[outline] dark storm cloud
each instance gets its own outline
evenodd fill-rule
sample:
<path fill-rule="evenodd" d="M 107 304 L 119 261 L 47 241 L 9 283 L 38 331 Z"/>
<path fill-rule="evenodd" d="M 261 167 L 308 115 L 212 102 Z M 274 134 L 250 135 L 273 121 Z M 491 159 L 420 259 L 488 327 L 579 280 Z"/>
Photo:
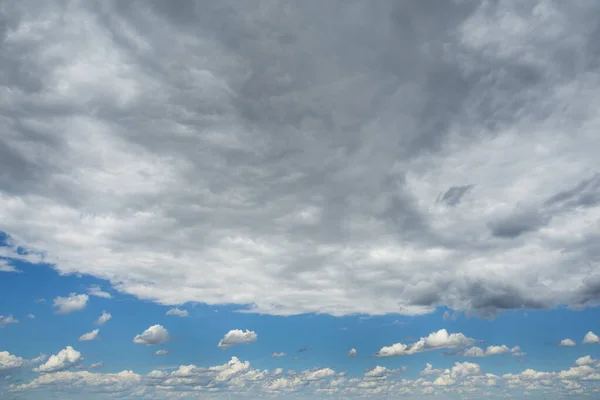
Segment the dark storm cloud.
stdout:
<path fill-rule="evenodd" d="M 596 40 L 598 7 L 593 1 L 578 7 L 544 2 L 522 4 L 449 1 L 213 2 L 116 1 L 59 3 L 32 0 L 7 4 L 0 12 L 0 124 L 0 230 L 12 235 L 18 243 L 44 251 L 61 272 L 86 273 L 109 280 L 117 290 L 165 304 L 181 304 L 188 301 L 243 305 L 241 311 L 286 314 L 314 312 L 334 314 L 424 314 L 439 306 L 491 316 L 503 309 L 551 307 L 561 303 L 593 303 L 600 294 L 585 280 L 595 275 L 600 252 L 596 239 L 599 198 L 599 175 L 590 176 L 596 165 L 598 92 L 594 80 L 598 75 Z M 0 256 L 19 257 L 7 246 Z"/>

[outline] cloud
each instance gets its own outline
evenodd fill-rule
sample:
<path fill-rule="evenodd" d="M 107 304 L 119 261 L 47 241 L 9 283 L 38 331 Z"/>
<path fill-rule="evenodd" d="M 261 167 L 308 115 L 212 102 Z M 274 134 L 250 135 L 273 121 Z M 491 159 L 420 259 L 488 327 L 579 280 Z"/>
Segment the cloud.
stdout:
<path fill-rule="evenodd" d="M 162 350 L 158 350 L 154 353 L 157 355 L 167 355 L 170 353 L 167 350 L 161 349 Z"/>
<path fill-rule="evenodd" d="M 95 369 L 103 367 L 103 362 L 98 362 L 96 363 L 91 364 L 86 368 L 91 369 Z"/>
<path fill-rule="evenodd" d="M 356 349 L 353 348 L 349 350 L 348 355 L 350 357 L 355 357 L 357 356 L 357 352 Z"/>
<path fill-rule="evenodd" d="M 107 311 L 103 311 L 101 315 L 96 322 L 96 324 L 101 325 L 102 325 L 109 321 L 112 317 L 112 315 L 111 314 L 106 312 Z"/>
<path fill-rule="evenodd" d="M 272 355 L 272 358 L 279 358 L 287 356 L 287 354 L 283 352 L 277 353 L 278 352 L 274 352 Z"/>
<path fill-rule="evenodd" d="M 397 343 L 390 346 L 386 346 L 380 349 L 375 355 L 378 357 L 385 357 L 410 355 L 422 352 L 446 348 L 454 348 L 465 345 L 471 344 L 475 341 L 461 333 L 454 333 L 450 334 L 444 329 L 434 332 L 414 343 L 408 344 Z"/>
<path fill-rule="evenodd" d="M 79 341 L 88 341 L 97 340 L 99 335 L 99 329 L 95 329 L 90 332 L 84 334 L 80 336 Z"/>
<path fill-rule="evenodd" d="M 73 312 L 82 310 L 86 307 L 89 297 L 89 296 L 85 294 L 80 294 L 72 293 L 65 297 L 56 297 L 53 302 L 53 307 L 57 309 L 55 314 L 65 314 Z"/>
<path fill-rule="evenodd" d="M 26 316 L 31 319 L 35 319 L 35 315 L 31 313 L 28 313 Z"/>
<path fill-rule="evenodd" d="M 576 346 L 576 342 L 569 338 L 568 338 L 561 340 L 558 345 L 561 346 Z"/>
<path fill-rule="evenodd" d="M 6 351 L 0 351 L 0 372 L 2 372 L 13 369 L 20 368 L 23 364 L 24 361 L 23 358 L 13 355 Z"/>
<path fill-rule="evenodd" d="M 9 272 L 16 273 L 21 273 L 22 271 L 9 264 L 9 261 L 4 259 L 0 259 L 0 272 L 4 272 L 11 273 Z"/>
<path fill-rule="evenodd" d="M 92 285 L 92 286 L 88 288 L 88 294 L 94 296 L 108 299 L 113 298 L 111 294 L 107 292 L 102 290 L 98 285 Z"/>
<path fill-rule="evenodd" d="M 65 21 L 52 3 L 25 13 L 18 6 L 3 8 L 3 19 L 12 23 L 2 34 L 11 51 L 3 54 L 2 109 L 18 122 L 6 122 L 0 150 L 0 222 L 13 241 L 0 255 L 53 264 L 60 273 L 81 273 L 111 281 L 114 290 L 169 306 L 191 302 L 241 304 L 246 312 L 288 315 L 315 312 L 335 315 L 400 313 L 411 316 L 429 313 L 442 306 L 491 318 L 504 309 L 545 309 L 559 305 L 586 306 L 600 302 L 597 270 L 587 264 L 599 258 L 598 231 L 597 111 L 600 106 L 597 61 L 596 4 L 531 3 L 525 16 L 520 2 L 383 2 L 379 7 L 352 2 L 239 7 L 236 1 L 208 5 L 144 3 L 91 5 L 85 2 L 73 4 Z M 16 253 L 20 245 L 39 253 Z"/>
<path fill-rule="evenodd" d="M 169 309 L 166 313 L 166 315 L 172 315 L 182 317 L 187 317 L 188 315 L 188 311 L 183 309 L 175 308 L 171 308 L 173 309 Z"/>
<path fill-rule="evenodd" d="M 422 371 L 420 373 L 421 376 L 427 376 L 435 374 L 440 374 L 444 372 L 444 370 L 440 369 L 433 369 L 433 368 L 432 364 L 428 363 L 426 364 L 426 368 Z"/>
<path fill-rule="evenodd" d="M 77 351 L 70 346 L 68 346 L 55 355 L 51 355 L 47 361 L 43 364 L 33 369 L 34 372 L 46 373 L 50 373 L 64 370 L 76 365 L 83 360 L 81 353 Z"/>
<path fill-rule="evenodd" d="M 518 352 L 518 346 L 513 349 L 517 349 L 513 352 L 510 348 L 505 345 L 498 346 L 489 346 L 484 350 L 481 348 L 475 346 L 465 350 L 462 354 L 466 357 L 486 357 L 490 356 L 503 354 L 512 352 L 513 353 Z"/>
<path fill-rule="evenodd" d="M 0 315 L 0 328 L 2 328 L 10 324 L 14 324 L 19 323 L 19 320 L 16 319 L 11 315 L 6 316 Z"/>
<path fill-rule="evenodd" d="M 244 331 L 236 329 L 235 330 L 231 330 L 227 333 L 224 336 L 219 342 L 218 345 L 219 348 L 226 349 L 232 346 L 242 344 L 247 344 L 251 343 L 256 342 L 257 338 L 257 334 L 253 331 L 248 330 Z"/>
<path fill-rule="evenodd" d="M 170 339 L 168 331 L 162 326 L 157 324 L 152 326 L 147 329 L 141 334 L 134 336 L 133 342 L 137 344 L 150 345 L 156 345 L 164 343 Z"/>
<path fill-rule="evenodd" d="M 578 358 L 575 363 L 578 366 L 587 365 L 596 364 L 599 362 L 591 357 L 592 356 L 586 355 L 586 356 Z"/>
<path fill-rule="evenodd" d="M 600 338 L 595 334 L 591 331 L 590 330 L 585 336 L 582 342 L 582 344 L 600 344 Z"/>

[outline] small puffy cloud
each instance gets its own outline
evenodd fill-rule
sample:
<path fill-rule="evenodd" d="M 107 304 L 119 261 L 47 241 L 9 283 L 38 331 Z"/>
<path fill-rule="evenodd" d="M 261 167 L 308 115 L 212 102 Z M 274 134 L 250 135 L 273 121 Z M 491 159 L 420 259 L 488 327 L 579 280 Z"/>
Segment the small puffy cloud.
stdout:
<path fill-rule="evenodd" d="M 348 356 L 351 357 L 355 357 L 357 356 L 357 352 L 356 349 L 352 348 L 348 353 Z"/>
<path fill-rule="evenodd" d="M 82 310 L 86 307 L 89 297 L 87 294 L 80 294 L 72 293 L 65 297 L 57 297 L 54 299 L 53 306 L 57 309 L 55 314 L 65 314 L 70 313 L 76 311 Z"/>
<path fill-rule="evenodd" d="M 589 331 L 585 336 L 582 342 L 584 344 L 600 344 L 600 338 L 595 334 L 591 331 Z"/>
<path fill-rule="evenodd" d="M 35 319 L 35 315 L 31 313 L 27 314 L 26 316 L 31 319 Z"/>
<path fill-rule="evenodd" d="M 0 272 L 15 273 L 21 273 L 22 271 L 9 264 L 8 260 L 2 259 L 0 259 Z"/>
<path fill-rule="evenodd" d="M 161 349 L 162 350 L 158 350 L 154 353 L 157 355 L 167 355 L 170 353 L 167 350 Z"/>
<path fill-rule="evenodd" d="M 141 334 L 134 336 L 133 342 L 137 344 L 150 345 L 156 345 L 161 344 L 169 340 L 169 334 L 167 330 L 161 325 L 157 324 L 152 326 L 147 329 Z"/>
<path fill-rule="evenodd" d="M 232 346 L 242 344 L 247 344 L 251 343 L 256 342 L 257 338 L 257 334 L 253 331 L 248 330 L 244 331 L 236 329 L 237 330 L 231 330 L 227 333 L 224 336 L 219 342 L 218 345 L 219 348 L 226 349 Z"/>
<path fill-rule="evenodd" d="M 166 315 L 171 315 L 181 317 L 187 317 L 188 315 L 188 311 L 183 309 L 176 308 L 172 308 L 166 312 Z"/>
<path fill-rule="evenodd" d="M 19 323 L 19 320 L 16 319 L 11 315 L 6 316 L 0 315 L 0 328 L 2 328 L 10 324 L 14 324 Z"/>
<path fill-rule="evenodd" d="M 90 332 L 84 334 L 80 336 L 79 341 L 90 341 L 98 339 L 99 333 L 99 329 L 95 329 Z"/>
<path fill-rule="evenodd" d="M 502 354 L 511 352 L 511 349 L 504 345 L 499 346 L 489 346 L 484 350 L 481 348 L 475 346 L 468 349 L 464 351 L 463 355 L 466 357 L 485 357 Z"/>
<path fill-rule="evenodd" d="M 426 367 L 420 374 L 422 376 L 428 376 L 434 374 L 440 374 L 444 372 L 444 370 L 442 369 L 433 369 L 433 368 L 432 364 L 428 363 L 427 362 Z"/>
<path fill-rule="evenodd" d="M 92 286 L 88 288 L 88 293 L 93 296 L 110 299 L 112 296 L 111 294 L 107 292 L 102 290 L 100 286 L 96 285 L 92 285 Z"/>
<path fill-rule="evenodd" d="M 386 375 L 389 371 L 388 368 L 381 366 L 376 366 L 376 367 L 372 369 L 365 372 L 364 375 L 366 377 L 372 377 L 370 378 L 377 377 L 382 377 Z"/>
<path fill-rule="evenodd" d="M 568 338 L 560 341 L 558 345 L 561 346 L 566 347 L 570 346 L 574 346 L 577 344 L 572 339 Z"/>
<path fill-rule="evenodd" d="M 105 324 L 108 321 L 112 318 L 112 316 L 111 314 L 104 311 L 103 312 L 96 322 L 96 324 L 101 325 Z"/>
<path fill-rule="evenodd" d="M 272 355 L 273 358 L 278 358 L 287 356 L 288 355 L 284 352 L 279 352 L 281 353 L 274 352 Z"/>
<path fill-rule="evenodd" d="M 579 366 L 586 365 L 597 364 L 597 360 L 593 359 L 590 355 L 586 355 L 586 356 L 578 358 L 575 362 L 576 365 Z"/>
<path fill-rule="evenodd" d="M 412 344 L 406 344 L 398 343 L 384 347 L 374 355 L 381 357 L 399 356 L 410 355 L 426 351 L 447 348 L 454 348 L 460 346 L 471 344 L 475 341 L 461 333 L 454 333 L 450 334 L 444 329 L 434 332 L 427 336 Z"/>
<path fill-rule="evenodd" d="M 13 355 L 6 351 L 0 351 L 0 372 L 18 368 L 22 366 L 24 362 L 23 358 Z"/>
<path fill-rule="evenodd" d="M 77 351 L 71 346 L 67 346 L 65 349 L 61 350 L 58 354 L 50 356 L 50 358 L 43 364 L 38 367 L 33 369 L 34 372 L 47 373 L 55 372 L 64 370 L 69 368 L 77 364 L 83 360 L 81 353 Z"/>
<path fill-rule="evenodd" d="M 103 366 L 103 362 L 99 361 L 101 362 L 94 363 L 88 366 L 88 369 L 94 369 L 101 368 Z"/>

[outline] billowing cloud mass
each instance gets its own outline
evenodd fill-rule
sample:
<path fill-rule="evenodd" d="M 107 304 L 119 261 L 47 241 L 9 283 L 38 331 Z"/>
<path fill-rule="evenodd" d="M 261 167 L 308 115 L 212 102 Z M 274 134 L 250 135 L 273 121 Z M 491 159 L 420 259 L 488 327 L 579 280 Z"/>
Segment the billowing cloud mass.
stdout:
<path fill-rule="evenodd" d="M 591 331 L 585 335 L 585 336 L 582 342 L 582 344 L 600 344 L 600 338 L 595 334 Z"/>
<path fill-rule="evenodd" d="M 218 345 L 219 348 L 226 349 L 232 346 L 242 344 L 246 344 L 256 342 L 257 338 L 257 334 L 253 331 L 247 330 L 244 331 L 237 329 L 231 330 L 227 333 L 224 336 L 219 342 Z"/>
<path fill-rule="evenodd" d="M 6 316 L 0 315 L 0 328 L 2 328 L 10 324 L 14 324 L 19 323 L 19 320 L 16 319 L 11 315 Z"/>
<path fill-rule="evenodd" d="M 418 1 L 338 2 L 302 1 L 290 3 L 222 0 L 215 2 L 76 2 L 67 7 L 24 0 L 3 7 L 3 65 L 10 66 L 0 78 L 1 95 L 0 192 L 0 229 L 13 238 L 1 255 L 54 264 L 61 273 L 79 272 L 111 281 L 115 290 L 170 306 L 192 302 L 241 304 L 247 312 L 287 315 L 314 312 L 342 315 L 355 313 L 419 315 L 443 306 L 491 318 L 503 309 L 543 309 L 565 304 L 578 308 L 600 303 L 599 251 L 600 173 L 597 160 L 600 59 L 597 3 L 548 1 Z M 35 251 L 24 256 L 17 246 Z"/>
<path fill-rule="evenodd" d="M 183 309 L 175 308 L 171 308 L 173 309 L 169 309 L 166 313 L 166 315 L 170 315 L 182 317 L 187 317 L 188 315 L 188 311 Z"/>
<path fill-rule="evenodd" d="M 109 321 L 112 317 L 112 315 L 111 314 L 106 312 L 107 311 L 103 311 L 103 312 L 96 322 L 97 323 L 95 324 L 102 325 Z"/>
<path fill-rule="evenodd" d="M 65 314 L 70 313 L 76 311 L 82 310 L 86 307 L 89 296 L 86 294 L 80 294 L 72 293 L 66 297 L 56 297 L 53 302 L 53 307 L 56 308 L 56 314 Z"/>
<path fill-rule="evenodd" d="M 569 338 L 565 338 L 567 339 L 564 339 L 559 342 L 559 346 L 567 346 L 565 347 L 572 346 L 576 346 L 576 342 L 573 340 Z"/>
<path fill-rule="evenodd" d="M 99 335 L 99 329 L 95 329 L 90 332 L 84 334 L 80 336 L 79 341 L 90 341 L 98 339 Z"/>
<path fill-rule="evenodd" d="M 23 358 L 13 355 L 6 351 L 0 351 L 0 373 L 8 370 L 18 368 L 22 366 L 24 361 Z"/>
<path fill-rule="evenodd" d="M 445 329 L 441 329 L 440 331 L 434 332 L 414 343 L 408 344 L 397 343 L 390 346 L 386 346 L 380 349 L 375 355 L 379 357 L 386 357 L 410 355 L 426 351 L 448 348 L 454 348 L 471 344 L 475 342 L 475 340 L 467 337 L 461 333 L 453 333 L 449 334 Z"/>
<path fill-rule="evenodd" d="M 348 355 L 350 357 L 356 357 L 357 355 L 357 350 L 353 348 L 349 350 Z"/>
<path fill-rule="evenodd" d="M 137 344 L 150 345 L 156 345 L 161 344 L 165 342 L 170 339 L 168 331 L 162 326 L 157 324 L 152 326 L 147 329 L 142 333 L 134 337 L 133 342 Z"/>
<path fill-rule="evenodd" d="M 50 373 L 64 370 L 76 365 L 83 360 L 81 353 L 77 351 L 70 346 L 68 346 L 55 355 L 51 355 L 45 363 L 33 369 L 34 372 L 46 373 Z"/>

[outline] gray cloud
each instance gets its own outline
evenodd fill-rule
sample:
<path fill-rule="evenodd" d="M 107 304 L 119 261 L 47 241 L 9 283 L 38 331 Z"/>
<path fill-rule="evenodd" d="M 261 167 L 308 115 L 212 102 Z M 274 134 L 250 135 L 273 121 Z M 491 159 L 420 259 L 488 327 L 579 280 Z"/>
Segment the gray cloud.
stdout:
<path fill-rule="evenodd" d="M 600 94 L 596 82 L 600 70 L 596 4 L 547 3 L 407 2 L 215 2 L 74 2 L 68 9 L 60 3 L 30 0 L 12 3 L 2 9 L 0 65 L 0 230 L 11 235 L 14 246 L 1 248 L 1 257 L 17 258 L 16 245 L 37 250 L 62 273 L 84 273 L 108 280 L 115 290 L 172 306 L 193 302 L 242 304 L 241 311 L 276 314 L 427 313 L 441 306 L 489 317 L 504 309 L 591 305 L 600 298 L 595 282 L 600 255 L 596 221 L 600 216 L 596 153 Z"/>

